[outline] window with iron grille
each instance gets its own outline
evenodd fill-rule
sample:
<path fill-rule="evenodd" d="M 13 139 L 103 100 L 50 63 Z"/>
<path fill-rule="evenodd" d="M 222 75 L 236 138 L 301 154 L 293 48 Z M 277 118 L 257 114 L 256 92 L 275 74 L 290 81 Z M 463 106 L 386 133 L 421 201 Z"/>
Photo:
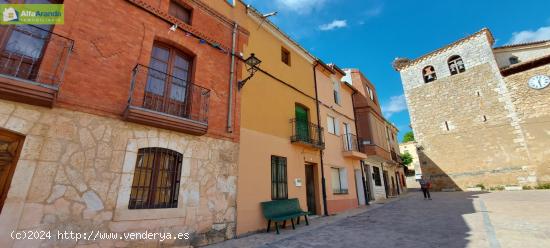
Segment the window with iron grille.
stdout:
<path fill-rule="evenodd" d="M 286 157 L 271 156 L 271 170 L 272 192 L 272 200 L 288 199 L 287 173 L 287 161 Z"/>
<path fill-rule="evenodd" d="M 170 1 L 169 12 L 169 14 L 184 22 L 184 23 L 191 24 L 191 10 L 174 1 Z"/>
<path fill-rule="evenodd" d="M 381 182 L 380 171 L 378 167 L 373 166 L 373 171 L 372 176 L 376 186 L 381 186 L 382 184 Z"/>
<path fill-rule="evenodd" d="M 180 183 L 180 179 L 182 162 L 182 154 L 175 151 L 163 148 L 158 148 L 145 148 L 139 149 L 135 169 L 129 204 L 129 209 L 143 209 L 166 208 L 177 208 Z"/>

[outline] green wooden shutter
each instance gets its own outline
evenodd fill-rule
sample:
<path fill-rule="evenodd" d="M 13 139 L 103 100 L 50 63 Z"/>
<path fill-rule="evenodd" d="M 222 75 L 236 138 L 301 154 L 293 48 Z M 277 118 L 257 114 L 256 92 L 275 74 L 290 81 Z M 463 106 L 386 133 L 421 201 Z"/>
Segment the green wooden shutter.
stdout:
<path fill-rule="evenodd" d="M 309 141 L 309 136 L 310 138 L 309 131 L 309 127 L 308 123 L 309 121 L 307 109 L 301 106 L 297 105 L 295 108 L 296 126 L 296 134 L 299 140 L 304 141 Z"/>

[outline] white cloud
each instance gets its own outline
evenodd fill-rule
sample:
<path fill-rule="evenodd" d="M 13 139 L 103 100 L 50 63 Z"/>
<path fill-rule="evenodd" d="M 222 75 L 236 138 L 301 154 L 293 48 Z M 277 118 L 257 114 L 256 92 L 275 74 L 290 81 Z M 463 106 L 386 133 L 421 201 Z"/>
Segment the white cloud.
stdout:
<path fill-rule="evenodd" d="M 323 7 L 327 0 L 275 0 L 275 1 L 279 7 L 283 8 L 287 8 L 287 9 L 300 14 L 307 14 L 311 13 L 313 9 L 319 9 Z"/>
<path fill-rule="evenodd" d="M 335 20 L 330 23 L 324 24 L 319 26 L 319 29 L 323 31 L 327 31 L 340 28 L 343 28 L 347 26 L 347 21 L 345 20 Z"/>
<path fill-rule="evenodd" d="M 407 109 L 407 107 L 406 100 L 404 95 L 401 95 L 397 96 L 391 96 L 389 102 L 383 104 L 382 108 L 384 115 L 386 118 L 390 118 L 393 114 L 401 112 Z"/>
<path fill-rule="evenodd" d="M 530 42 L 550 39 L 550 26 L 546 26 L 540 28 L 535 31 L 531 30 L 525 30 L 513 33 L 511 38 L 507 44 L 513 44 Z"/>

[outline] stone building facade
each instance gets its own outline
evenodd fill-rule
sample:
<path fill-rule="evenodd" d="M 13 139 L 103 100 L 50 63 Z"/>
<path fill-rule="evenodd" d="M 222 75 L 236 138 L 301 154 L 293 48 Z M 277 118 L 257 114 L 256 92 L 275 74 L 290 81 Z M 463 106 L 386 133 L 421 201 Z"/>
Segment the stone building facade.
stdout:
<path fill-rule="evenodd" d="M 178 1 L 129 0 L 125 1 L 105 1 L 100 4 L 90 1 L 65 1 L 65 25 L 49 26 L 47 30 L 37 30 L 30 26 L 20 26 L 9 32 L 2 30 L 3 37 L 22 45 L 16 49 L 6 48 L 1 53 L 13 55 L 7 59 L 3 54 L 0 72 L 0 151 L 4 159 L 0 171 L 2 199 L 0 218 L 0 247 L 71 247 L 88 245 L 98 247 L 131 247 L 184 245 L 201 245 L 234 237 L 236 230 L 236 187 L 239 144 L 239 95 L 236 82 L 241 76 L 241 62 L 235 62 L 235 73 L 231 73 L 231 47 L 241 52 L 249 33 L 244 29 L 236 29 L 233 21 L 198 0 Z M 78 240 L 60 238 L 58 231 L 104 234 L 151 233 L 169 233 L 174 237 L 187 232 L 189 239 L 111 239 Z M 36 231 L 51 231 L 51 237 L 43 239 L 14 239 L 11 232 Z M 42 54 L 33 54 L 41 63 L 30 63 L 24 55 L 38 43 L 44 47 Z M 12 33 L 33 34 L 33 38 L 22 35 L 16 36 Z M 22 65 L 15 70 L 12 64 Z M 168 30 L 175 23 L 178 28 Z"/>
<path fill-rule="evenodd" d="M 548 42 L 540 42 L 493 48 L 494 38 L 488 29 L 484 29 L 474 34 L 413 60 L 397 59 L 393 66 L 400 72 L 411 118 L 411 123 L 419 149 L 422 174 L 430 177 L 436 189 L 449 189 L 460 190 L 480 184 L 489 187 L 512 185 L 531 185 L 548 182 L 548 147 L 550 140 L 547 123 L 550 116 L 550 88 L 534 89 L 529 87 L 528 80 L 535 75 L 549 75 L 548 66 Z"/>

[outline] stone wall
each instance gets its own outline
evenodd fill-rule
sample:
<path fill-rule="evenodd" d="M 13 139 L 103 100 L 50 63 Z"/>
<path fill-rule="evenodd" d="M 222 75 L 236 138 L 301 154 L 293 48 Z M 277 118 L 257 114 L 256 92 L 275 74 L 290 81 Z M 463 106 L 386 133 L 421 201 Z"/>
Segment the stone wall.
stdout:
<path fill-rule="evenodd" d="M 0 126 L 4 129 L 25 135 L 25 140 L 6 201 L 0 216 L 0 247 L 75 246 L 76 240 L 63 240 L 14 240 L 9 237 L 12 230 L 50 230 L 54 234 L 59 231 L 89 232 L 93 231 L 122 233 L 127 232 L 187 232 L 191 234 L 191 240 L 167 240 L 163 244 L 195 245 L 208 243 L 234 237 L 235 227 L 236 179 L 237 172 L 238 144 L 220 139 L 193 136 L 125 122 L 117 119 L 98 116 L 59 108 L 49 109 L 1 100 L 0 105 Z M 170 209 L 128 210 L 128 200 L 138 148 L 157 147 L 168 148 L 184 155 L 182 168 L 178 207 Z M 98 244 L 105 247 L 130 245 L 143 246 L 144 241 L 115 241 L 111 240 L 93 241 L 80 240 L 78 244 Z M 153 240 L 151 245 L 157 244 L 158 240 Z"/>
<path fill-rule="evenodd" d="M 514 100 L 515 89 L 510 87 L 501 75 L 493 55 L 490 41 L 486 33 L 482 32 L 466 39 L 462 42 L 443 49 L 434 54 L 420 60 L 401 70 L 402 79 L 415 137 L 420 146 L 419 157 L 423 174 L 431 177 L 435 190 L 448 188 L 461 189 L 479 184 L 483 184 L 488 187 L 500 185 L 517 185 L 534 184 L 540 176 L 540 167 L 531 159 L 530 142 L 531 138 L 526 129 L 523 118 L 524 108 L 518 105 L 518 99 Z M 446 60 L 453 55 L 460 55 L 466 66 L 466 72 L 455 75 L 450 75 Z M 426 65 L 434 65 L 438 79 L 427 84 L 423 82 L 421 71 Z M 537 139 L 540 145 L 545 144 L 543 130 L 539 125 Z M 544 106 L 532 111 L 544 112 Z M 537 151 L 537 156 L 544 156 L 545 152 Z"/>
<path fill-rule="evenodd" d="M 528 157 L 537 168 L 536 172 L 525 178 L 519 178 L 527 182 L 533 181 L 535 176 L 539 183 L 546 183 L 550 182 L 550 93 L 550 87 L 540 90 L 531 89 L 528 85 L 528 81 L 532 76 L 539 75 L 545 75 L 550 76 L 550 65 L 546 65 L 516 74 L 511 75 L 505 78 L 506 83 L 510 90 L 510 96 L 513 103 L 517 110 L 519 122 L 525 134 L 528 151 Z"/>

